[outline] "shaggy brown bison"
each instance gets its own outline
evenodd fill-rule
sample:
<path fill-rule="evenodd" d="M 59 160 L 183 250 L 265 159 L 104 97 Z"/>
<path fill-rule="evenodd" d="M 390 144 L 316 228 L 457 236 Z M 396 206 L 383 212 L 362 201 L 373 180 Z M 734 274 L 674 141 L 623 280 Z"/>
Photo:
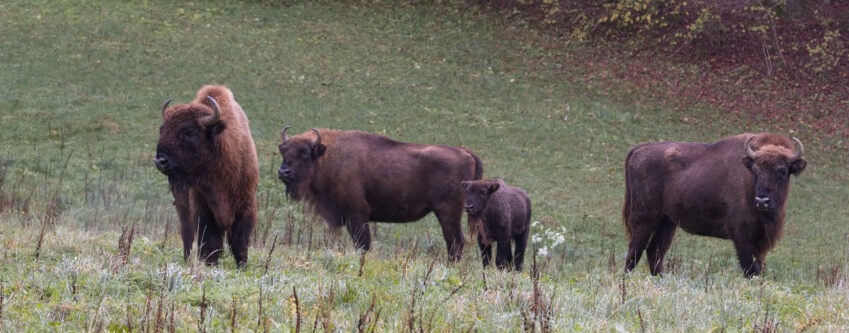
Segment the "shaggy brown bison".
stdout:
<path fill-rule="evenodd" d="M 476 234 L 484 268 L 490 265 L 492 253 L 492 241 L 497 242 L 496 255 L 496 266 L 500 269 L 511 267 L 521 272 L 530 228 L 531 206 L 529 197 L 522 189 L 510 186 L 500 179 L 489 180 L 464 181 L 460 184 L 465 190 L 465 209 L 469 216 L 469 223 Z M 515 243 L 515 250 L 511 251 L 511 243 Z"/>
<path fill-rule="evenodd" d="M 247 117 L 229 89 L 222 86 L 205 86 L 198 91 L 194 102 L 168 107 L 170 100 L 162 106 L 163 123 L 160 128 L 160 136 L 154 161 L 157 169 L 167 176 L 180 222 L 185 260 L 189 257 L 195 234 L 199 235 L 199 257 L 208 264 L 215 265 L 223 248 L 223 238 L 226 234 L 238 267 L 243 267 L 247 263 L 249 239 L 256 222 L 257 211 L 255 195 L 259 174 L 256 149 L 249 129 Z"/>
<path fill-rule="evenodd" d="M 278 171 L 278 177 L 285 183 L 287 194 L 296 201 L 303 200 L 334 229 L 345 225 L 357 248 L 368 250 L 372 241 L 367 222 L 413 222 L 433 211 L 440 224 L 451 262 L 459 259 L 462 254 L 464 242 L 461 224 L 464 203 L 460 182 L 469 179 L 480 179 L 483 171 L 480 159 L 468 149 L 443 145 L 429 145 L 398 142 L 384 136 L 359 131 L 313 130 L 290 138 L 287 134 L 288 125 L 281 133 L 282 139 L 279 150 L 283 160 Z"/>
<path fill-rule="evenodd" d="M 632 148 L 625 161 L 626 194 L 623 209 L 623 219 L 629 238 L 629 247 L 624 269 L 628 272 L 635 267 L 643 251 L 647 253 L 651 275 L 656 275 L 662 272 L 664 256 L 669 248 L 677 227 L 694 234 L 732 240 L 746 278 L 761 274 L 767 252 L 773 248 L 782 235 L 785 215 L 785 204 L 789 194 L 790 175 L 799 175 L 806 167 L 806 160 L 802 157 L 803 147 L 799 139 L 764 133 L 731 136 L 712 143 L 665 142 L 640 144 Z M 799 149 L 794 150 L 794 141 Z"/>

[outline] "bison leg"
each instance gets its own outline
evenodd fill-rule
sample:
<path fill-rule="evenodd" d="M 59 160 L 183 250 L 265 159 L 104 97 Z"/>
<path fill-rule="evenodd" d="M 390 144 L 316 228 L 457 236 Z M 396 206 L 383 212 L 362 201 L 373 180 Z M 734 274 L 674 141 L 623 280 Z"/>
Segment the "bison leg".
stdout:
<path fill-rule="evenodd" d="M 734 243 L 740 265 L 744 272 L 746 279 L 760 274 L 762 270 L 762 267 L 763 255 L 755 256 L 758 252 L 749 240 L 739 240 L 735 238 L 733 241 Z"/>
<path fill-rule="evenodd" d="M 345 223 L 355 245 L 357 249 L 368 251 L 370 248 L 371 237 L 370 232 L 368 225 L 367 220 L 362 218 L 352 218 Z"/>
<path fill-rule="evenodd" d="M 629 242 L 628 251 L 625 262 L 624 271 L 629 272 L 635 268 L 641 257 L 642 253 L 646 248 L 653 232 L 653 230 L 648 230 L 644 228 L 634 228 L 629 236 Z M 632 221 L 630 224 L 635 225 Z"/>
<path fill-rule="evenodd" d="M 184 261 L 188 261 L 190 255 L 197 231 L 196 218 L 192 216 L 191 211 L 189 190 L 181 189 L 176 185 L 172 184 L 171 189 L 174 199 L 173 203 L 177 211 L 180 225 L 180 232 L 183 245 L 184 255 Z"/>
<path fill-rule="evenodd" d="M 208 265 L 217 265 L 219 256 L 223 248 L 222 232 L 218 227 L 213 215 L 205 206 L 204 209 L 200 212 L 198 221 L 200 237 L 199 246 L 199 257 Z"/>
<path fill-rule="evenodd" d="M 236 221 L 231 229 L 228 240 L 231 250 L 233 253 L 236 263 L 239 268 L 243 268 L 246 266 L 248 259 L 249 240 L 256 223 L 256 216 L 252 213 L 248 212 L 243 215 L 237 215 Z"/>
<path fill-rule="evenodd" d="M 463 211 L 462 209 L 463 201 L 458 199 L 458 206 L 447 209 L 434 210 L 434 212 L 440 224 L 446 244 L 449 258 L 449 262 L 456 262 L 461 258 L 463 251 L 465 240 L 462 229 L 462 217 Z"/>
<path fill-rule="evenodd" d="M 491 243 L 487 244 L 484 244 L 480 236 L 477 237 L 477 238 L 480 251 L 481 255 L 482 263 L 484 268 L 489 266 L 491 263 L 492 251 L 492 247 Z"/>
<path fill-rule="evenodd" d="M 511 246 L 511 241 L 510 237 L 499 237 L 497 242 L 496 253 L 496 264 L 497 268 L 502 270 L 512 265 L 513 261 L 513 256 Z"/>
<path fill-rule="evenodd" d="M 665 217 L 654 233 L 646 250 L 649 263 L 650 271 L 652 275 L 658 275 L 662 273 L 664 261 L 664 258 L 671 245 L 674 235 L 677 229 L 676 225 L 672 221 Z"/>
<path fill-rule="evenodd" d="M 514 269 L 517 271 L 522 271 L 524 258 L 524 254 L 526 250 L 527 242 L 529 234 L 529 228 L 527 228 L 525 232 L 515 237 L 514 238 L 515 247 L 514 252 L 513 259 Z"/>

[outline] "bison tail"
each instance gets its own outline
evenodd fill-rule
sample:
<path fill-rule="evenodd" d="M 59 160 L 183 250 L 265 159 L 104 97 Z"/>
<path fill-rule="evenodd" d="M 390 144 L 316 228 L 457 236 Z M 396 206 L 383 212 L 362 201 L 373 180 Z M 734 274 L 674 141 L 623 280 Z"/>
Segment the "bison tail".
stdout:
<path fill-rule="evenodd" d="M 472 156 L 475 161 L 475 171 L 473 180 L 478 180 L 482 179 L 483 175 L 483 166 L 482 162 L 478 156 L 469 150 L 467 149 L 465 150 Z"/>
<path fill-rule="evenodd" d="M 624 168 L 625 170 L 625 196 L 622 211 L 622 221 L 626 228 L 626 232 L 629 237 L 632 232 L 632 227 L 629 222 L 629 218 L 631 211 L 631 193 L 632 189 L 630 185 L 631 181 L 630 168 L 629 169 L 630 160 L 633 154 L 634 150 L 632 148 L 626 156 Z"/>

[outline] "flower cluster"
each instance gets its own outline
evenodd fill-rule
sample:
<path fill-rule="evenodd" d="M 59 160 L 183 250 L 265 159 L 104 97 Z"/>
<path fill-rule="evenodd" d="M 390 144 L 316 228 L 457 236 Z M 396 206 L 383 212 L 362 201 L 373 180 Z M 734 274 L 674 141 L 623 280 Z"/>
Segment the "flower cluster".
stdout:
<path fill-rule="evenodd" d="M 561 226 L 556 229 L 547 227 L 538 221 L 534 221 L 531 225 L 533 233 L 531 237 L 531 241 L 537 249 L 537 254 L 543 256 L 548 256 L 550 252 L 554 251 L 565 244 L 567 231 L 565 227 Z"/>

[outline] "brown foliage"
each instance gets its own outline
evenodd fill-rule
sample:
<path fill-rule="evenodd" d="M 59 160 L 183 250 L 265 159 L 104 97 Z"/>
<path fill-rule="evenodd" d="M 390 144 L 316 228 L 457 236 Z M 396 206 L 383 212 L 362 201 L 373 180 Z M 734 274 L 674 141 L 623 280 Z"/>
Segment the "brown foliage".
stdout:
<path fill-rule="evenodd" d="M 849 91 L 849 1 L 769 0 L 755 2 L 734 0 L 711 1 L 707 0 L 676 1 L 670 0 L 494 0 L 480 2 L 500 10 L 512 10 L 510 17 L 522 16 L 541 29 L 571 41 L 581 41 L 604 46 L 600 52 L 622 52 L 609 61 L 609 57 L 588 56 L 584 59 L 564 60 L 564 68 L 578 68 L 597 75 L 599 70 L 615 83 L 633 84 L 674 108 L 686 109 L 694 104 L 710 105 L 738 116 L 742 113 L 754 117 L 810 126 L 812 131 L 847 138 L 849 134 L 841 125 L 849 122 L 847 110 Z M 664 63 L 669 62 L 697 65 L 698 73 L 672 73 Z M 589 59 L 589 63 L 571 63 Z"/>

